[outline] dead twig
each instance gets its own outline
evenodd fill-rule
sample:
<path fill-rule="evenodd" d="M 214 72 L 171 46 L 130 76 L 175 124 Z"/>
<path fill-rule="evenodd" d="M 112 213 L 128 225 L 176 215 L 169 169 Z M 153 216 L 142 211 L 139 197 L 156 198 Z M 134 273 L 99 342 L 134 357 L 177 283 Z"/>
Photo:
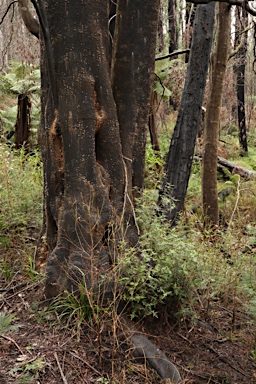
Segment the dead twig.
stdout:
<path fill-rule="evenodd" d="M 57 352 L 54 352 L 54 356 L 56 360 L 61 376 L 64 384 L 68 384 L 67 380 L 66 379 L 60 364 L 58 357 Z"/>
<path fill-rule="evenodd" d="M 215 349 L 210 346 L 206 346 L 211 352 L 215 353 L 220 360 L 231 367 L 233 369 L 245 377 L 249 379 L 252 378 L 248 375 L 243 371 L 237 367 L 232 364 L 227 358 L 220 355 Z"/>
<path fill-rule="evenodd" d="M 217 381 L 214 379 L 209 375 L 204 375 L 198 374 L 194 372 L 189 369 L 184 368 L 182 365 L 176 362 L 175 364 L 181 368 L 181 369 L 187 373 L 204 380 L 207 380 L 208 383 L 218 384 L 222 384 L 218 381 Z"/>
<path fill-rule="evenodd" d="M 101 376 L 101 373 L 97 370 L 91 365 L 86 361 L 76 354 L 71 351 L 69 351 L 70 354 L 77 359 L 81 361 L 85 364 L 97 374 Z"/>
<path fill-rule="evenodd" d="M 17 343 L 16 342 L 16 341 L 9 337 L 5 335 L 0 335 L 1 337 L 13 343 L 20 352 L 23 356 L 24 354 L 23 352 Z"/>

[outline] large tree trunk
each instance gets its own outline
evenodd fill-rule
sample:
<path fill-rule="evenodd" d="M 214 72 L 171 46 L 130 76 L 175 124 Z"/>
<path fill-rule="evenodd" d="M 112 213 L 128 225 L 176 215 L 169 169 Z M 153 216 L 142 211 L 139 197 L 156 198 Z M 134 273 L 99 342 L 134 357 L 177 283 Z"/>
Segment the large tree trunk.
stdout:
<path fill-rule="evenodd" d="M 187 189 L 192 163 L 195 142 L 199 124 L 200 114 L 208 70 L 209 59 L 211 50 L 214 23 L 215 7 L 215 3 L 211 3 L 207 5 L 200 5 L 197 9 L 194 23 L 192 44 L 186 78 L 179 112 L 173 135 L 171 141 L 166 163 L 165 174 L 159 196 L 159 205 L 167 219 L 173 224 L 177 222 L 179 215 L 183 209 L 184 201 Z"/>
<path fill-rule="evenodd" d="M 230 6 L 223 3 L 218 3 L 218 25 L 216 41 L 216 47 L 213 60 L 211 75 L 211 85 L 206 108 L 206 116 L 204 134 L 204 147 L 203 160 L 202 183 L 203 208 L 204 212 L 205 222 L 206 226 L 211 226 L 218 225 L 219 221 L 218 201 L 217 180 L 217 161 L 218 153 L 219 125 L 220 111 L 222 103 L 222 95 L 227 63 L 229 44 L 230 46 Z"/>
<path fill-rule="evenodd" d="M 121 217 L 123 207 L 124 185 L 125 180 L 115 104 L 112 94 L 109 73 L 108 46 L 108 12 L 104 0 L 91 2 L 61 5 L 56 2 L 46 1 L 47 11 L 57 83 L 58 110 L 54 109 L 49 93 L 49 80 L 46 74 L 46 65 L 43 54 L 42 69 L 42 122 L 46 141 L 43 148 L 45 171 L 45 183 L 46 237 L 50 254 L 47 265 L 46 295 L 52 296 L 62 289 L 67 288 L 72 291 L 73 287 L 85 274 L 88 286 L 97 284 L 97 278 L 108 269 L 108 260 L 104 242 L 104 235 L 113 216 Z M 69 33 L 63 33 L 62 25 Z"/>
<path fill-rule="evenodd" d="M 135 247 L 138 239 L 134 216 L 132 191 L 135 186 L 140 190 L 143 186 L 145 146 L 156 41 L 158 9 L 158 1 L 152 0 L 142 4 L 139 0 L 130 3 L 119 1 L 116 33 L 115 54 L 112 67 L 113 94 L 109 66 L 108 15 L 108 7 L 105 1 L 66 3 L 65 7 L 58 2 L 45 1 L 54 63 L 53 71 L 56 78 L 56 88 L 51 75 L 51 66 L 46 58 L 46 47 L 42 43 L 42 102 L 41 127 L 39 138 L 44 164 L 45 224 L 46 232 L 44 237 L 49 253 L 46 270 L 46 295 L 51 298 L 63 289 L 74 290 L 78 283 L 84 280 L 88 288 L 97 286 L 101 276 L 107 273 L 112 258 L 110 242 L 122 238 Z M 67 33 L 63 32 L 63 24 Z"/>

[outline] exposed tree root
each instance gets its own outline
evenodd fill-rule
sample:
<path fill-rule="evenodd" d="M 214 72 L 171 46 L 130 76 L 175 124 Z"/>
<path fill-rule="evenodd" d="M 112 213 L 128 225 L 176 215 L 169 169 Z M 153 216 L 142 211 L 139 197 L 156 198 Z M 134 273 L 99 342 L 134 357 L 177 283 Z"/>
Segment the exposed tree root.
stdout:
<path fill-rule="evenodd" d="M 163 380 L 169 379 L 171 383 L 181 383 L 181 377 L 179 372 L 175 365 L 171 362 L 169 360 L 164 353 L 159 350 L 148 338 L 137 331 L 131 323 L 127 319 L 123 317 L 125 323 L 126 329 L 130 335 L 130 339 L 134 347 L 134 351 L 133 354 L 137 361 L 144 363 L 148 363 L 149 366 L 154 369 Z"/>

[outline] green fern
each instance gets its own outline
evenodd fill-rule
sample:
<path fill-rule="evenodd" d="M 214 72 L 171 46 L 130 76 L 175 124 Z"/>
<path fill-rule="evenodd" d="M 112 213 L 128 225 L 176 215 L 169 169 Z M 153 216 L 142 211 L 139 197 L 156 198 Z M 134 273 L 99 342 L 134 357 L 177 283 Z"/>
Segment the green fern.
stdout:
<path fill-rule="evenodd" d="M 7 332 L 16 330 L 22 326 L 21 324 L 14 324 L 16 325 L 11 324 L 15 319 L 15 314 L 9 314 L 5 311 L 1 311 L 0 314 L 0 335 L 2 335 Z"/>
<path fill-rule="evenodd" d="M 22 94 L 30 95 L 35 92 L 39 97 L 40 87 L 40 72 L 39 68 L 31 65 L 27 65 L 23 63 L 12 62 L 9 69 L 9 73 L 1 74 L 0 76 L 1 84 L 0 88 L 0 92 L 6 94 L 17 94 L 15 95 Z"/>

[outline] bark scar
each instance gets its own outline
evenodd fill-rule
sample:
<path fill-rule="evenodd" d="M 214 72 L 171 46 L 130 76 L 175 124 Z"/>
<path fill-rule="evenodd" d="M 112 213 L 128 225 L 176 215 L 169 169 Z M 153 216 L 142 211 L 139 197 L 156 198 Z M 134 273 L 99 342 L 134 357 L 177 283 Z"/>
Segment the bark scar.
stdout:
<path fill-rule="evenodd" d="M 105 120 L 106 118 L 106 114 L 102 107 L 100 107 L 100 104 L 97 97 L 97 93 L 95 89 L 94 91 L 94 105 L 96 121 L 95 124 L 95 134 L 99 132 L 100 128 Z"/>

